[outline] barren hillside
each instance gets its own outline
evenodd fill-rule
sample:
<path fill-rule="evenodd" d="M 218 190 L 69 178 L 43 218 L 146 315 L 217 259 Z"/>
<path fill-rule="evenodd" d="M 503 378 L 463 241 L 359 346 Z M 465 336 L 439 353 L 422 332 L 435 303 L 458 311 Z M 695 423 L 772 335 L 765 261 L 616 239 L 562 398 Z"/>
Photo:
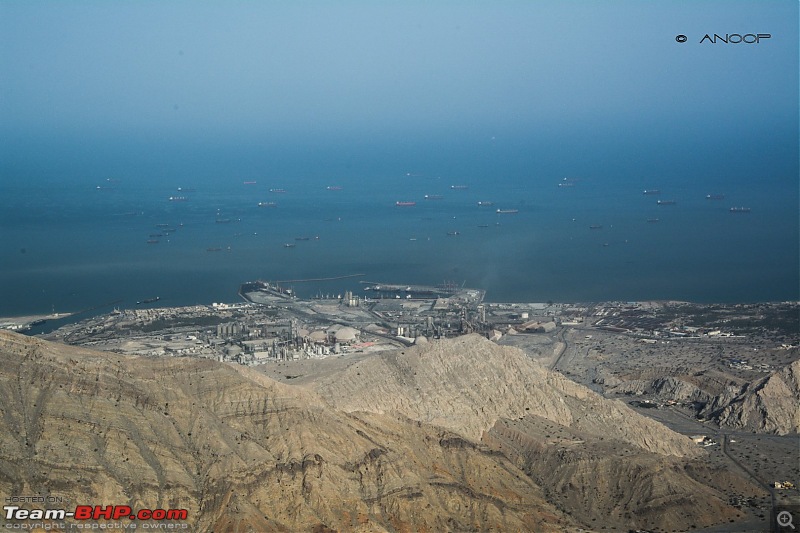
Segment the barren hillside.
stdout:
<path fill-rule="evenodd" d="M 725 493 L 694 481 L 689 470 L 703 458 L 685 439 L 530 363 L 525 357 L 472 336 L 391 355 L 345 360 L 300 387 L 277 382 L 252 369 L 202 360 L 131 358 L 44 342 L 0 331 L 0 496 L 43 495 L 63 496 L 69 504 L 128 505 L 134 508 L 187 508 L 192 531 L 567 531 L 600 526 L 645 527 L 655 524 L 677 530 L 735 519 L 738 511 L 727 506 Z M 620 487 L 606 496 L 596 492 L 608 486 Z"/>
<path fill-rule="evenodd" d="M 275 382 L 247 368 L 191 359 L 135 359 L 51 344 L 0 331 L 0 496 L 39 494 L 64 495 L 70 502 L 127 505 L 136 508 L 188 508 L 191 528 L 201 531 L 306 531 L 325 527 L 341 531 L 367 531 L 483 529 L 560 531 L 576 524 L 542 499 L 542 491 L 505 457 L 477 448 L 447 447 L 441 430 L 392 417 L 368 422 L 332 410 L 309 391 Z"/>
<path fill-rule="evenodd" d="M 499 346 L 475 334 L 445 341 L 426 344 L 399 352 L 379 355 L 356 363 L 338 372 L 317 379 L 313 387 L 333 405 L 346 411 L 397 412 L 416 420 L 444 427 L 477 440 L 501 418 L 511 419 L 534 414 L 563 426 L 606 435 L 651 452 L 682 457 L 694 457 L 702 453 L 688 438 L 670 431 L 666 427 L 636 413 L 620 402 L 608 400 L 554 372 L 550 372 L 529 358 L 519 349 Z"/>
<path fill-rule="evenodd" d="M 703 414 L 713 419 L 722 426 L 732 428 L 783 435 L 800 432 L 800 359 L 775 372 L 763 379 L 749 383 L 740 388 L 732 388 L 717 397 L 704 409 Z"/>

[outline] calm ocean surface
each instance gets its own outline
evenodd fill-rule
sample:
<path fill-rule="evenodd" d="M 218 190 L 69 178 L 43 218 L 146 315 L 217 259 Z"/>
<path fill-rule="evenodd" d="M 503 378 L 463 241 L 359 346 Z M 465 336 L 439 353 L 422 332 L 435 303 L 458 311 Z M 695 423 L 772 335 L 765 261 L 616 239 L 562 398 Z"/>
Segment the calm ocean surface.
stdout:
<path fill-rule="evenodd" d="M 113 159 L 82 153 L 71 159 L 62 153 L 35 160 L 17 155 L 2 168 L 0 228 L 4 245 L 0 253 L 0 316 L 85 310 L 117 301 L 120 307 L 135 307 L 136 301 L 158 296 L 163 306 L 236 301 L 239 283 L 253 279 L 286 280 L 366 274 L 360 278 L 293 284 L 303 297 L 361 289 L 358 280 L 436 285 L 446 280 L 487 290 L 487 301 L 578 301 L 668 299 L 714 302 L 798 300 L 798 185 L 794 167 L 767 169 L 757 176 L 751 168 L 685 163 L 671 167 L 658 158 L 590 158 L 580 165 L 568 156 L 528 153 L 516 146 L 501 151 L 490 147 L 465 153 L 432 150 L 414 159 L 355 151 L 283 156 L 234 151 L 211 165 L 201 150 L 151 161 L 141 153 Z M 731 206 L 749 207 L 750 213 L 730 213 Z M 659 196 L 642 195 L 643 189 L 660 189 Z M 395 207 L 397 201 L 417 202 L 413 207 Z M 724 194 L 724 200 L 706 200 L 707 194 Z M 517 214 L 496 214 L 497 209 L 517 209 Z M 658 200 L 675 200 L 675 205 L 656 205 Z M 185 196 L 187 201 L 169 201 L 169 196 Z M 276 207 L 259 207 L 258 202 L 275 202 Z M 176 230 L 163 236 L 163 224 Z"/>

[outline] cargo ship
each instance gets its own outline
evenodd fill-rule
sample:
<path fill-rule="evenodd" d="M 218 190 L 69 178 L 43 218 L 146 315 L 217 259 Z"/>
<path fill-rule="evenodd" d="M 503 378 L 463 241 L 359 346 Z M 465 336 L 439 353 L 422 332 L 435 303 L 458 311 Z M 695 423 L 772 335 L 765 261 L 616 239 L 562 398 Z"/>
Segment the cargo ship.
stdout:
<path fill-rule="evenodd" d="M 281 188 L 273 188 L 268 190 L 270 191 L 268 192 L 275 193 L 286 193 L 286 190 Z"/>
<path fill-rule="evenodd" d="M 708 194 L 707 196 L 706 194 L 706 199 L 711 200 L 722 200 L 725 198 L 725 194 Z"/>
<path fill-rule="evenodd" d="M 676 201 L 674 200 L 658 200 L 657 203 L 657 205 L 676 205 Z"/>
<path fill-rule="evenodd" d="M 188 198 L 184 196 L 170 196 L 169 199 L 169 201 L 174 202 L 183 202 L 188 201 Z"/>
<path fill-rule="evenodd" d="M 278 205 L 274 202 L 259 202 L 258 205 L 260 207 L 275 207 Z"/>
<path fill-rule="evenodd" d="M 650 189 L 648 190 L 644 190 L 643 193 L 645 195 L 658 195 L 660 194 L 660 190 L 654 189 Z"/>
<path fill-rule="evenodd" d="M 443 196 L 441 195 L 426 195 L 423 197 L 427 200 L 439 200 L 443 199 Z"/>
<path fill-rule="evenodd" d="M 243 184 L 246 185 L 254 185 L 258 182 L 254 181 L 244 181 Z"/>
<path fill-rule="evenodd" d="M 604 227 L 601 225 L 591 225 L 590 224 L 589 229 L 596 230 L 601 229 Z"/>
<path fill-rule="evenodd" d="M 343 187 L 339 186 L 330 186 L 326 187 L 326 190 L 331 191 L 339 191 L 343 190 Z"/>
<path fill-rule="evenodd" d="M 731 207 L 729 211 L 733 213 L 749 213 L 751 212 L 751 208 L 747 207 Z"/>
<path fill-rule="evenodd" d="M 156 302 L 160 300 L 160 297 L 153 297 L 155 298 L 149 298 L 141 301 L 137 301 L 135 305 L 147 304 Z"/>
<path fill-rule="evenodd" d="M 478 201 L 478 206 L 493 206 L 494 204 L 494 202 L 490 201 Z"/>
<path fill-rule="evenodd" d="M 515 214 L 519 212 L 518 209 L 497 209 L 496 212 L 498 214 Z"/>
<path fill-rule="evenodd" d="M 415 206 L 417 202 L 411 201 L 398 201 L 394 204 L 399 207 L 408 207 Z"/>
<path fill-rule="evenodd" d="M 450 188 L 452 190 L 467 190 L 469 187 L 466 185 L 451 185 Z"/>

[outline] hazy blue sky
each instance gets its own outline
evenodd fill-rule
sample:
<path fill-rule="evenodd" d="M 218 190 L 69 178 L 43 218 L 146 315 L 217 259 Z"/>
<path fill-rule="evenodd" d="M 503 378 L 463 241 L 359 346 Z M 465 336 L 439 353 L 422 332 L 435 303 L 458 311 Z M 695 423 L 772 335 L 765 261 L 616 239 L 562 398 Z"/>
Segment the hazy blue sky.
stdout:
<path fill-rule="evenodd" d="M 796 298 L 798 287 L 798 150 L 798 0 L 438 1 L 222 2 L 0 0 L 0 231 L 12 243 L 0 252 L 0 265 L 11 265 L 4 287 L 51 286 L 32 307 L 88 308 L 129 282 L 107 272 L 107 285 L 95 283 L 95 264 L 128 265 L 141 282 L 127 296 L 134 301 L 152 295 L 151 283 L 180 286 L 186 265 L 211 269 L 204 286 L 216 286 L 215 298 L 235 293 L 235 283 L 257 276 L 323 277 L 340 271 L 403 279 L 412 271 L 424 282 L 467 278 L 501 298 L 677 298 L 709 300 Z M 483 254 L 480 239 L 431 241 L 437 252 L 410 251 L 390 238 L 425 230 L 386 206 L 464 183 L 471 188 L 460 197 L 447 198 L 467 213 L 485 199 L 525 207 L 500 233 L 508 255 Z M 279 240 L 295 237 L 287 226 L 314 227 L 324 210 L 342 209 L 360 222 L 316 230 L 353 244 L 342 251 L 331 239 L 328 250 L 289 261 Z M 215 209 L 238 209 L 250 244 L 236 243 L 237 259 L 214 263 L 205 252 L 222 229 L 215 221 Z M 187 216 L 186 238 L 154 248 L 144 243 L 153 226 L 175 211 Z M 606 223 L 627 247 L 581 241 L 589 224 Z M 294 190 L 274 215 L 256 207 L 271 186 Z M 714 34 L 771 34 L 756 44 L 700 42 Z M 640 191 L 658 187 L 681 207 L 665 212 Z M 176 206 L 166 200 L 181 186 L 198 189 L 192 201 Z M 555 186 L 566 176 L 583 178 L 573 192 Z M 151 261 L 154 280 L 132 267 L 144 257 Z M 330 184 L 344 185 L 346 202 L 324 192 Z M 582 273 L 588 263 L 604 273 L 602 284 Z M 731 215 L 729 206 L 751 206 L 752 216 Z M 455 210 L 437 233 L 445 240 L 456 215 Z M 708 193 L 725 193 L 725 205 L 705 201 Z M 543 293 L 530 278 L 541 279 L 553 292 Z M 111 177 L 119 188 L 97 194 Z M 241 195 L 227 203 L 220 200 L 229 190 Z M 244 180 L 258 181 L 258 186 L 241 192 Z M 643 221 L 658 215 L 666 220 L 657 226 Z M 166 264 L 178 275 L 161 279 Z M 196 301 L 173 292 L 174 302 Z M 447 213 L 428 204 L 431 217 Z M 109 215 L 140 213 L 118 221 Z M 67 271 L 71 261 L 85 277 Z"/>
<path fill-rule="evenodd" d="M 408 135 L 509 137 L 520 131 L 560 134 L 578 127 L 605 135 L 621 129 L 644 132 L 659 128 L 669 134 L 763 134 L 797 129 L 798 2 L 794 1 L 562 1 L 511 2 L 213 2 L 4 1 L 0 1 L 0 108 L 3 137 L 55 136 L 194 138 L 207 141 L 233 135 L 280 139 L 303 139 Z M 699 44 L 704 33 L 770 33 L 773 37 L 757 44 Z M 686 43 L 676 43 L 678 33 L 689 37 Z"/>

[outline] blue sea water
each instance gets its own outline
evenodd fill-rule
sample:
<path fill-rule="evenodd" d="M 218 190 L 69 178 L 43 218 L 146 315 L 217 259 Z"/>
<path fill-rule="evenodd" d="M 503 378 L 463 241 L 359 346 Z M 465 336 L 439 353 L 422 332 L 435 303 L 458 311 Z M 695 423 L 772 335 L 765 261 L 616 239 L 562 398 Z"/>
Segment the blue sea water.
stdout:
<path fill-rule="evenodd" d="M 121 307 L 135 307 L 138 301 L 157 296 L 163 306 L 236 301 L 239 284 L 252 279 L 281 280 L 364 275 L 335 281 L 293 284 L 303 297 L 361 289 L 360 280 L 433 285 L 447 281 L 487 290 L 487 301 L 578 301 L 666 299 L 711 302 L 798 300 L 799 223 L 796 161 L 767 153 L 720 156 L 707 160 L 702 153 L 676 158 L 667 153 L 577 140 L 567 146 L 485 138 L 456 145 L 446 143 L 374 145 L 282 146 L 234 145 L 223 148 L 194 145 L 164 146 L 109 141 L 4 152 L 1 181 L 0 316 L 85 310 L 115 302 Z M 156 238 L 162 223 L 176 229 L 172 234 Z M 732 205 L 752 208 L 750 213 L 730 213 Z M 642 195 L 643 189 L 660 189 L 660 196 Z M 414 207 L 396 207 L 396 201 L 416 201 Z M 706 200 L 707 194 L 725 194 L 725 200 Z M 497 209 L 518 209 L 516 214 L 496 214 Z M 675 200 L 676 205 L 656 205 L 658 200 Z M 169 196 L 186 196 L 188 201 L 169 201 Z M 277 207 L 259 207 L 258 202 L 275 202 Z"/>

